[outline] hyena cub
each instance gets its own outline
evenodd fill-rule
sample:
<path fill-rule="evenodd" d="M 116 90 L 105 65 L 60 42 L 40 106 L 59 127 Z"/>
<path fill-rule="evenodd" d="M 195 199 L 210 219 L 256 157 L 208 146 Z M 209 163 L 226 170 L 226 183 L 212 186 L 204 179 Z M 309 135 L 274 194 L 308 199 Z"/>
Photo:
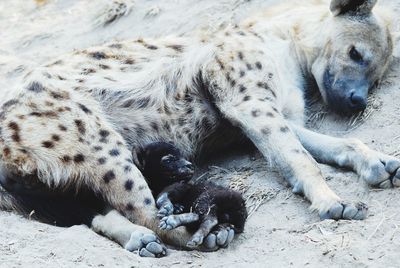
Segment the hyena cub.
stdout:
<path fill-rule="evenodd" d="M 156 142 L 148 145 L 138 152 L 134 152 L 134 158 L 136 158 L 149 185 L 154 195 L 157 199 L 156 203 L 159 210 L 158 215 L 161 219 L 159 227 L 164 230 L 171 230 L 180 226 L 185 226 L 195 233 L 187 244 L 188 247 L 196 247 L 202 244 L 204 239 L 217 225 L 222 224 L 231 225 L 233 229 L 225 233 L 227 244 L 233 239 L 235 233 L 239 233 L 243 232 L 244 227 L 247 216 L 247 212 L 244 200 L 240 193 L 224 187 L 213 184 L 209 182 L 193 184 L 189 182 L 193 175 L 193 166 L 190 162 L 183 158 L 180 151 L 173 144 L 162 142 Z"/>

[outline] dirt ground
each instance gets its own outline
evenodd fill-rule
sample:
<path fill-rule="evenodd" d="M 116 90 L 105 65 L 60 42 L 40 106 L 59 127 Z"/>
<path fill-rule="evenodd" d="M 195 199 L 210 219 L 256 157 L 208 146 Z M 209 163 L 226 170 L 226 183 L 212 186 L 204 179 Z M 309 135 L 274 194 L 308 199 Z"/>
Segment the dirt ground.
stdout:
<path fill-rule="evenodd" d="M 293 195 L 279 175 L 254 151 L 227 154 L 223 157 L 213 159 L 199 171 L 200 179 L 210 179 L 243 191 L 251 212 L 244 234 L 236 238 L 230 247 L 213 253 L 179 251 L 169 250 L 169 256 L 161 259 L 145 259 L 126 251 L 116 244 L 96 234 L 83 225 L 66 228 L 54 227 L 25 219 L 11 213 L 0 212 L 0 267 L 250 267 L 400 267 L 400 212 L 400 193 L 398 189 L 386 190 L 371 189 L 352 172 L 320 165 L 329 184 L 339 195 L 348 200 L 360 200 L 369 204 L 369 217 L 363 221 L 320 221 L 317 215 L 308 209 L 309 204 L 299 196 Z M 180 34 L 204 27 L 211 29 L 223 22 L 234 22 L 278 1 L 272 0 L 149 0 L 125 1 L 97 0 L 1 0 L 0 8 L 0 91 L 3 95 L 18 84 L 21 77 L 28 70 L 63 53 L 116 39 L 134 38 L 142 36 L 157 36 L 169 34 Z M 395 60 L 390 72 L 371 98 L 370 107 L 363 116 L 350 120 L 339 120 L 322 112 L 312 118 L 310 126 L 321 132 L 336 136 L 357 137 L 373 148 L 400 157 L 400 101 L 400 80 L 399 76 L 400 60 Z M 119 19 L 112 16 L 110 10 L 118 8 L 117 2 L 125 3 L 125 15 Z M 389 6 L 400 12 L 400 2 L 396 0 L 382 0 L 380 4 Z"/>

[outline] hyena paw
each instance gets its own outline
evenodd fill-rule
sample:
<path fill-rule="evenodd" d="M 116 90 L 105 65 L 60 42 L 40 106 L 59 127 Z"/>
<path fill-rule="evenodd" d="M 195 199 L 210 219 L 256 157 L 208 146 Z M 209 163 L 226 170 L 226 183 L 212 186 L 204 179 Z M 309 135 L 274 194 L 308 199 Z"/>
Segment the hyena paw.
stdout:
<path fill-rule="evenodd" d="M 361 176 L 366 182 L 372 186 L 381 188 L 385 188 L 400 187 L 400 161 L 393 157 L 385 155 L 380 155 L 379 153 L 378 157 L 374 157 L 374 160 L 370 160 L 367 167 L 361 170 Z"/>
<path fill-rule="evenodd" d="M 162 230 L 170 230 L 174 229 L 180 225 L 180 223 L 179 218 L 174 215 L 168 215 L 170 216 L 163 217 L 160 221 L 159 228 Z"/>
<path fill-rule="evenodd" d="M 320 216 L 321 220 L 330 219 L 338 220 L 342 219 L 347 220 L 362 220 L 366 218 L 367 217 L 368 207 L 365 203 L 359 202 L 355 204 L 346 203 L 342 202 L 338 202 L 332 206 L 328 211 L 320 213 Z"/>
<path fill-rule="evenodd" d="M 217 226 L 216 226 L 212 232 L 205 237 L 202 246 L 202 250 L 207 251 L 215 251 L 219 249 L 220 248 L 224 248 L 228 247 L 231 242 L 232 242 L 234 238 L 235 232 L 232 225 L 228 224 L 221 224 Z"/>
<path fill-rule="evenodd" d="M 158 258 L 162 257 L 166 255 L 166 248 L 164 245 L 156 235 L 152 233 L 145 233 L 138 231 L 132 233 L 130 239 L 126 245 L 125 244 L 125 249 L 131 252 L 138 251 L 140 257 L 149 257 Z"/>

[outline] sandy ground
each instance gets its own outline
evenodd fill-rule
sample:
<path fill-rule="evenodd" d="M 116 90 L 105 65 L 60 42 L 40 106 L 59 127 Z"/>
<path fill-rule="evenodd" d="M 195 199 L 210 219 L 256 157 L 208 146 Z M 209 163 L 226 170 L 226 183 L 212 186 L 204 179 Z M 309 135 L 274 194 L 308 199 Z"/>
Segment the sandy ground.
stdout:
<path fill-rule="evenodd" d="M 249 219 L 244 234 L 238 237 L 229 248 L 212 253 L 175 251 L 170 249 L 168 257 L 158 260 L 139 258 L 136 254 L 127 252 L 116 244 L 96 234 L 83 225 L 69 228 L 59 228 L 24 219 L 11 213 L 0 212 L 0 267 L 201 267 L 320 267 L 324 266 L 341 267 L 400 267 L 400 229 L 400 193 L 398 189 L 388 190 L 372 190 L 353 173 L 320 165 L 330 186 L 346 200 L 362 200 L 370 205 L 370 216 L 364 221 L 355 222 L 345 221 L 320 221 L 316 214 L 308 210 L 308 203 L 300 197 L 293 195 L 284 182 L 255 151 L 241 153 L 228 153 L 222 158 L 214 159 L 198 172 L 208 178 L 244 191 L 251 211 L 258 207 Z M 15 86 L 24 72 L 62 53 L 116 39 L 184 33 L 201 27 L 212 28 L 225 21 L 236 21 L 263 7 L 267 7 L 278 1 L 264 0 L 167 0 L 151 0 L 123 1 L 126 5 L 126 15 L 103 27 L 105 21 L 113 20 L 108 11 L 116 2 L 105 0 L 90 1 L 68 0 L 1 0 L 0 5 L 0 91 L 4 93 Z M 400 103 L 396 100 L 400 99 L 399 61 L 395 61 L 394 66 L 371 99 L 371 107 L 360 120 L 341 121 L 321 113 L 318 120 L 313 120 L 311 126 L 321 132 L 339 136 L 356 136 L 373 148 L 392 155 L 400 156 Z M 382 0 L 381 4 L 389 6 L 400 9 L 398 0 Z"/>

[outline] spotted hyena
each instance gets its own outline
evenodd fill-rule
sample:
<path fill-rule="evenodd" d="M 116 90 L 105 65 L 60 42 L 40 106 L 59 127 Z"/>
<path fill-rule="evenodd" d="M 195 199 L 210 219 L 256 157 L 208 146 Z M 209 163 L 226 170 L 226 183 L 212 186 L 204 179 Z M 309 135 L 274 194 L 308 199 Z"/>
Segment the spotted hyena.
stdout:
<path fill-rule="evenodd" d="M 171 141 L 178 146 L 186 158 L 192 158 L 211 142 L 222 144 L 236 133 L 244 134 L 268 160 L 273 161 L 296 193 L 303 194 L 322 218 L 343 219 L 365 219 L 367 212 L 366 205 L 344 201 L 328 187 L 315 160 L 352 169 L 371 185 L 384 188 L 400 186 L 399 160 L 372 150 L 358 140 L 337 138 L 319 134 L 304 128 L 305 85 L 315 80 L 324 102 L 338 113 L 347 114 L 358 112 L 366 107 L 368 90 L 382 77 L 390 60 L 393 46 L 389 19 L 379 10 L 372 12 L 377 0 L 333 0 L 329 2 L 320 0 L 296 5 L 292 3 L 270 9 L 235 26 L 228 26 L 215 32 L 156 39 L 143 39 L 114 43 L 77 52 L 55 60 L 25 76 L 25 84 L 2 106 L 0 146 L 3 182 L 14 176 L 23 180 L 38 180 L 51 189 L 63 189 L 73 186 L 80 188 L 84 186 L 99 194 L 114 210 L 93 218 L 92 229 L 117 241 L 128 250 L 140 250 L 142 256 L 160 256 L 166 252 L 155 232 L 165 241 L 183 247 L 190 239 L 190 234 L 180 228 L 166 232 L 158 229 L 157 213 L 153 197 L 142 175 L 132 161 L 131 150 L 155 141 Z M 215 249 L 230 242 L 225 229 L 207 236 L 203 245 L 207 249 Z M 0 197 L 2 208 L 16 208 L 19 204 L 13 195 L 3 191 Z"/>

